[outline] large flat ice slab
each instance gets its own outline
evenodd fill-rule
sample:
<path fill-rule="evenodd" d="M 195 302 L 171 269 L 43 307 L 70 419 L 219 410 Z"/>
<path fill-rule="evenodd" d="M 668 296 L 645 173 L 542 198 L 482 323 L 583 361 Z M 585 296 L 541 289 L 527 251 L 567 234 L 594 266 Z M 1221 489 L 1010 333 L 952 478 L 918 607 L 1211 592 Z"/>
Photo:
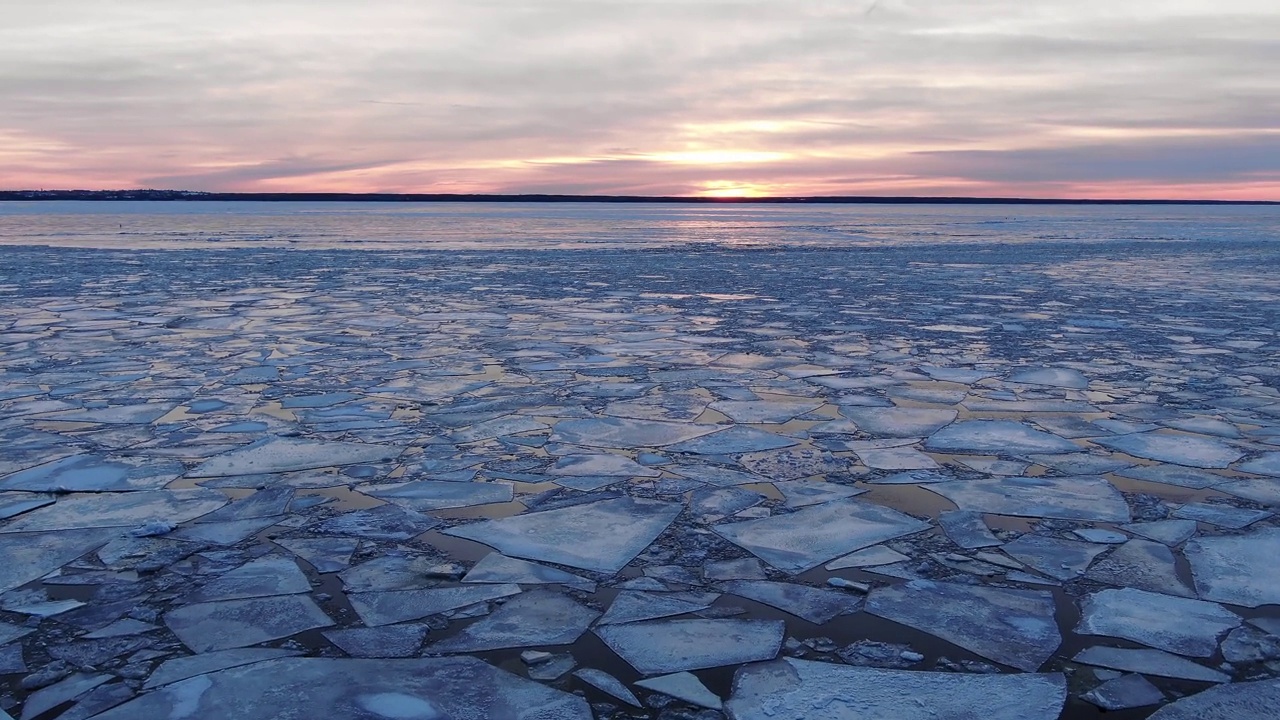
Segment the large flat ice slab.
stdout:
<path fill-rule="evenodd" d="M 681 511 L 682 505 L 649 500 L 624 497 L 475 523 L 448 529 L 444 533 L 489 545 L 509 556 L 554 563 L 605 573 L 617 573 L 658 537 Z"/>
<path fill-rule="evenodd" d="M 615 652 L 639 672 L 646 675 L 663 674 L 767 660 L 776 657 L 781 648 L 785 626 L 782 620 L 663 620 L 596 627 L 595 633 Z"/>
<path fill-rule="evenodd" d="M 1113 522 L 1128 522 L 1131 517 L 1129 507 L 1118 490 L 1103 478 L 1092 476 L 1059 477 L 1039 476 L 1035 477 L 1005 477 L 955 481 L 926 485 L 927 489 L 951 500 L 961 509 L 994 514 L 1026 517 Z"/>
<path fill-rule="evenodd" d="M 303 631 L 332 626 L 333 622 L 310 598 L 298 595 L 283 596 L 202 603 L 183 606 L 171 611 L 164 616 L 165 623 L 183 643 L 197 653 L 243 647 L 292 636 Z"/>
<path fill-rule="evenodd" d="M 920 408 L 903 408 L 849 407 L 841 407 L 841 414 L 850 420 L 862 431 L 874 436 L 917 438 L 933 434 L 954 421 L 958 414 L 956 410 Z"/>
<path fill-rule="evenodd" d="M 83 529 L 48 533 L 16 534 L 0 535 L 0 594 L 40 578 L 110 541 L 118 532 L 107 529 Z"/>
<path fill-rule="evenodd" d="M 477 652 L 491 650 L 540 646 L 566 645 L 575 642 L 601 614 L 558 592 L 542 589 L 525 593 L 507 601 L 491 614 L 464 628 L 458 633 L 430 646 L 429 651 L 435 653 Z"/>
<path fill-rule="evenodd" d="M 608 417 L 601 418 L 566 420 L 556 424 L 551 436 L 551 441 L 583 446 L 626 449 L 647 447 L 656 448 L 687 441 L 723 429 L 723 426 Z"/>
<path fill-rule="evenodd" d="M 356 489 L 363 493 L 417 511 L 427 511 L 508 502 L 514 498 L 513 485 L 501 483 L 421 480 L 401 483 L 361 486 Z"/>
<path fill-rule="evenodd" d="M 354 610 L 367 627 L 376 627 L 414 620 L 487 601 L 519 594 L 521 590 L 518 585 L 510 584 L 381 591 L 358 593 L 350 593 L 348 597 Z"/>
<path fill-rule="evenodd" d="M 286 472 L 336 466 L 383 462 L 395 459 L 403 452 L 404 447 L 361 443 L 331 442 L 289 438 L 271 438 L 211 458 L 189 473 L 190 478 L 208 478 Z"/>
<path fill-rule="evenodd" d="M 204 720 L 208 718 L 235 718 L 239 720 L 277 720 L 288 717 L 334 720 L 433 720 L 445 718 L 487 718 L 592 720 L 591 710 L 584 699 L 512 675 L 472 657 L 387 660 L 287 658 L 252 664 L 194 677 L 142 696 L 97 716 L 94 720 L 136 720 L 140 718 L 166 718 L 170 720 Z"/>
<path fill-rule="evenodd" d="M 880 505 L 849 499 L 811 506 L 792 513 L 742 522 L 717 525 L 714 530 L 724 538 L 744 548 L 777 569 L 796 574 L 859 549 L 871 546 L 887 540 L 928 529 L 928 523 Z"/>
<path fill-rule="evenodd" d="M 1160 432 L 1145 432 L 1106 438 L 1096 438 L 1091 442 L 1137 457 L 1166 462 L 1174 464 L 1199 468 L 1225 468 L 1244 456 L 1243 452 L 1221 441 L 1208 438 L 1183 434 L 1167 434 Z"/>
<path fill-rule="evenodd" d="M 160 489 L 184 472 L 181 462 L 143 458 L 110 458 L 94 455 L 75 455 L 50 462 L 9 475 L 0 480 L 0 491 L 15 490 L 42 492 L 118 492 Z"/>
<path fill-rule="evenodd" d="M 1189 540 L 1183 552 L 1190 563 L 1196 589 L 1202 599 L 1249 607 L 1271 604 L 1280 604 L 1280 554 L 1280 528 L 1267 528 L 1244 535 L 1205 537 Z"/>
<path fill-rule="evenodd" d="M 462 580 L 463 583 L 479 583 L 502 584 L 506 583 L 529 584 L 561 584 L 594 593 L 597 585 L 588 579 L 557 569 L 524 560 L 513 558 L 495 552 L 487 555 L 472 567 Z"/>
<path fill-rule="evenodd" d="M 225 495 L 212 489 L 194 488 L 174 490 L 158 490 L 111 494 L 75 494 L 62 497 L 56 503 L 29 512 L 1 525 L 0 533 L 7 533 L 80 529 L 85 528 L 133 528 L 155 520 L 174 525 L 191 520 L 217 510 L 228 502 Z"/>
<path fill-rule="evenodd" d="M 1070 441 L 1055 435 L 1036 430 L 1028 425 L 1008 420 L 969 420 L 955 423 L 945 427 L 927 438 L 925 442 L 926 448 L 934 451 L 987 454 L 1065 453 L 1079 451 L 1080 447 Z"/>
<path fill-rule="evenodd" d="M 1075 630 L 1078 634 L 1095 635 L 1127 639 L 1150 647 L 1192 657 L 1210 657 L 1217 651 L 1219 638 L 1243 622 L 1241 617 L 1214 603 L 1172 596 L 1129 588 L 1104 590 L 1089 596 L 1083 602 L 1081 619 Z"/>
<path fill-rule="evenodd" d="M 938 720 L 942 718 L 968 718 L 987 720 L 1057 720 L 1066 700 L 1066 681 L 1060 673 L 995 675 L 908 671 L 841 665 L 786 658 L 778 661 L 739 668 L 735 676 L 732 697 L 724 704 L 733 720 Z"/>
<path fill-rule="evenodd" d="M 847 592 L 825 588 L 816 588 L 794 583 L 786 583 L 763 580 L 742 580 L 725 583 L 723 587 L 726 592 L 771 606 L 815 624 L 825 624 L 838 616 L 855 612 L 860 605 L 862 599 Z"/>
<path fill-rule="evenodd" d="M 1119 648 L 1103 646 L 1094 646 L 1081 651 L 1072 659 L 1076 662 L 1111 669 L 1148 675 L 1205 682 L 1229 682 L 1231 677 L 1224 673 L 1178 656 L 1160 650 L 1145 648 Z"/>
<path fill-rule="evenodd" d="M 1152 714 L 1149 720 L 1254 720 L 1273 716 L 1280 705 L 1280 678 L 1255 682 L 1221 685 L 1197 694 L 1182 698 Z"/>
<path fill-rule="evenodd" d="M 866 612 L 929 633 L 991 660 L 1026 671 L 1034 671 L 1044 664 L 1062 642 L 1055 617 L 1055 606 L 1052 594 L 1047 592 L 915 580 L 904 584 L 877 589 L 867 599 Z"/>

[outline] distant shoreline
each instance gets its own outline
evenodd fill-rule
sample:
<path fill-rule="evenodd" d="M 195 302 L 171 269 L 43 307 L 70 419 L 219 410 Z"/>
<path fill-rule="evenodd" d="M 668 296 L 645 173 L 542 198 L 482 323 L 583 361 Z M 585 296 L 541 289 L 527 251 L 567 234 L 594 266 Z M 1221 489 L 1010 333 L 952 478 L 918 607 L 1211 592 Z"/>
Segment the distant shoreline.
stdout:
<path fill-rule="evenodd" d="M 24 191 L 0 191 L 0 201 L 87 201 L 102 202 L 125 201 L 192 202 L 344 202 L 415 203 L 450 202 L 481 203 L 606 203 L 629 204 L 821 204 L 984 205 L 1197 205 L 1278 206 L 1280 201 L 1256 200 L 1099 199 L 1065 198 L 887 196 L 710 197 L 529 194 L 411 194 L 389 193 L 211 193 L 187 191 L 155 190 L 88 191 L 80 190 L 28 190 Z"/>

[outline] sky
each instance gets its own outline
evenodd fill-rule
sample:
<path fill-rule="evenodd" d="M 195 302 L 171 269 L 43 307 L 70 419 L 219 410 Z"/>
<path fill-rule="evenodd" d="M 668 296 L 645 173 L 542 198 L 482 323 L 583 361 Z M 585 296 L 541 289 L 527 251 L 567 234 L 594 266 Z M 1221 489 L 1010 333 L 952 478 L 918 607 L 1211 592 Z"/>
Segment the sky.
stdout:
<path fill-rule="evenodd" d="M 86 189 L 149 188 L 261 192 L 302 191 L 684 195 L 963 195 L 1049 197 L 1280 199 L 1280 2 L 1274 0 L 365 0 L 0 0 L 0 189 Z"/>

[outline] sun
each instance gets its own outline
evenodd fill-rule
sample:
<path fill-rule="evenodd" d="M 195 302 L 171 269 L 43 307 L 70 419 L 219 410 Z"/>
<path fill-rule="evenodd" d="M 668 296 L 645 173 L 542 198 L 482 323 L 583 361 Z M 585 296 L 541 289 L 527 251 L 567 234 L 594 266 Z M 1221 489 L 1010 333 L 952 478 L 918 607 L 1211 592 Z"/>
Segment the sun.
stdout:
<path fill-rule="evenodd" d="M 743 198 L 764 197 L 771 194 L 769 188 L 758 184 L 733 181 L 709 181 L 703 183 L 703 188 L 698 194 L 703 197 L 724 198 Z"/>

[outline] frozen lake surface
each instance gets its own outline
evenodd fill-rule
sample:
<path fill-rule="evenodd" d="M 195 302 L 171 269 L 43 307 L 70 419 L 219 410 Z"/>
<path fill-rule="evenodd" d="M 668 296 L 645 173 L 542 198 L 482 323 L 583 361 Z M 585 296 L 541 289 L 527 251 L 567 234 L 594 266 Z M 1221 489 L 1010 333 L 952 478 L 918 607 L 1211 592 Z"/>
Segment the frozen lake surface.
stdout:
<path fill-rule="evenodd" d="M 0 204 L 0 384 L 0 718 L 412 718 L 646 718 L 665 720 L 857 718 L 1257 718 L 1280 704 L 1280 210 L 1266 208 L 811 207 L 146 204 Z"/>

